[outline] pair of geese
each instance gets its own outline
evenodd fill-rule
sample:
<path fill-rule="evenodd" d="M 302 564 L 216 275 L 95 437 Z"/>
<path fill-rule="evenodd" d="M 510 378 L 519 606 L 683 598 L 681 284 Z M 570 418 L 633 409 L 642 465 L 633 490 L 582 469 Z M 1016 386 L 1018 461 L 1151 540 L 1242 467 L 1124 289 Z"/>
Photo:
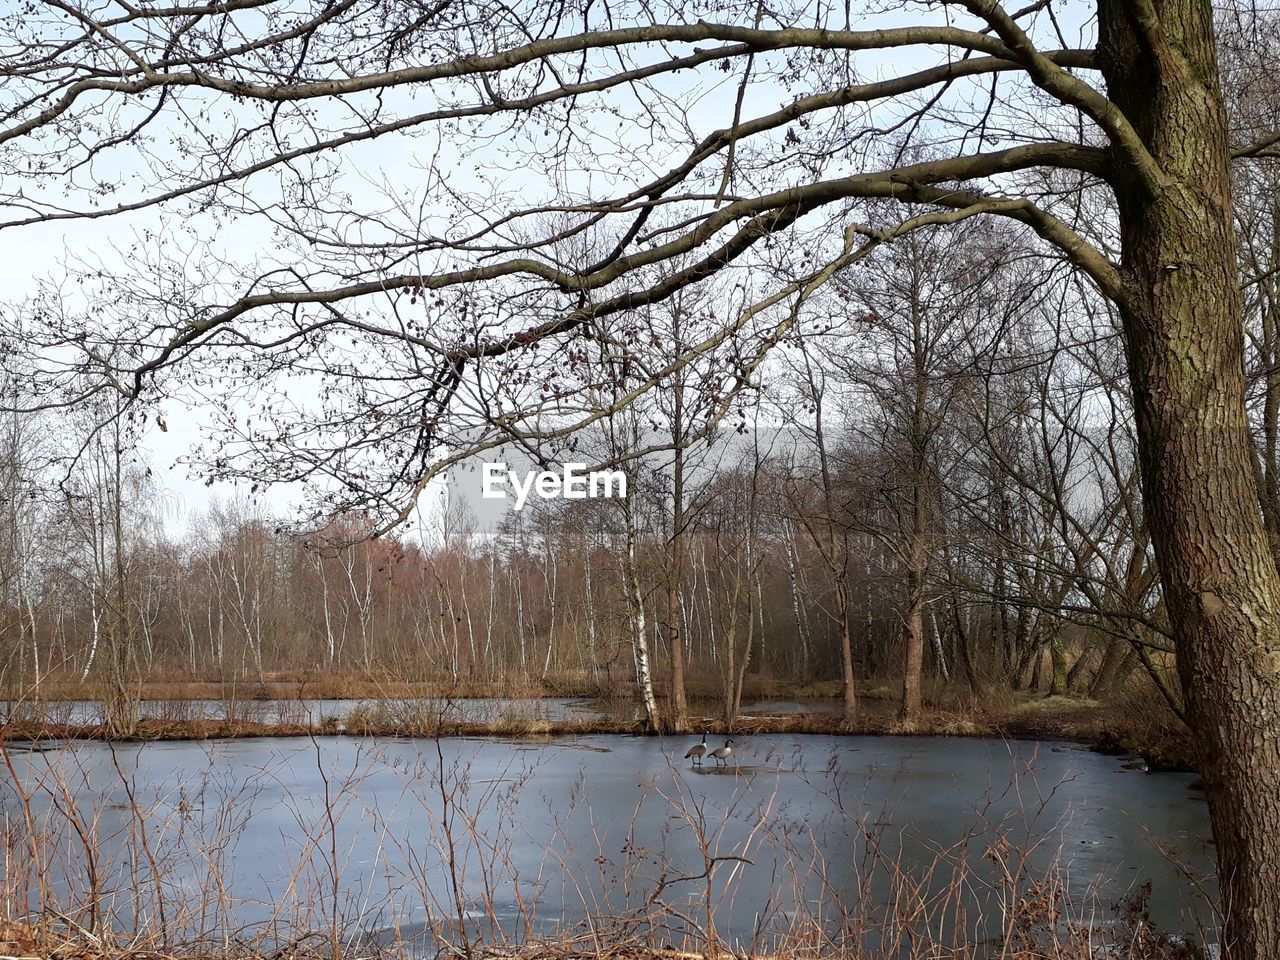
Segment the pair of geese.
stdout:
<path fill-rule="evenodd" d="M 685 759 L 691 759 L 694 765 L 701 765 L 704 757 L 709 755 L 720 764 L 724 764 L 732 752 L 734 741 L 727 738 L 723 746 L 709 751 L 706 740 L 706 732 L 702 736 L 702 742 L 690 748 L 685 755 Z"/>

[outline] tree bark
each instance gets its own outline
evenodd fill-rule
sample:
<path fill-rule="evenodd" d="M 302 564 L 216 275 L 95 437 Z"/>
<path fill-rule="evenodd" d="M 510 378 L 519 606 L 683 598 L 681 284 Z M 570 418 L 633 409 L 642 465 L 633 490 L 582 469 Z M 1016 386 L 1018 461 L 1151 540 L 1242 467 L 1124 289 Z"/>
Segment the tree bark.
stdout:
<path fill-rule="evenodd" d="M 1131 652 L 1130 646 L 1126 641 L 1119 639 L 1113 639 L 1107 644 L 1097 673 L 1090 688 L 1090 696 L 1095 699 L 1102 699 L 1113 691 L 1120 667 L 1127 654 Z"/>
<path fill-rule="evenodd" d="M 839 624 L 843 709 L 842 725 L 851 729 L 855 723 L 859 706 L 853 662 L 852 642 L 849 618 L 849 606 L 848 585 L 842 573 L 836 583 L 837 613 Z"/>
<path fill-rule="evenodd" d="M 655 734 L 661 732 L 661 718 L 654 691 L 651 658 L 649 653 L 643 595 L 640 586 L 636 545 L 637 537 L 634 497 L 634 484 L 629 479 L 626 495 L 623 500 L 626 545 L 623 561 L 623 569 L 630 619 L 631 636 L 636 674 L 636 680 L 641 696 L 644 715 L 644 728 L 646 733 Z"/>
<path fill-rule="evenodd" d="M 1253 485 L 1253 448 L 1245 411 L 1242 306 L 1235 254 L 1227 124 L 1218 82 L 1212 6 L 1205 0 L 1167 0 L 1157 3 L 1158 22 L 1144 32 L 1130 17 L 1129 7 L 1112 0 L 1099 4 L 1100 64 L 1112 98 L 1127 116 L 1163 174 L 1157 189 L 1119 174 L 1116 182 L 1126 294 L 1120 303 L 1135 410 L 1146 508 L 1173 630 L 1190 725 L 1196 735 L 1217 848 L 1225 922 L 1224 943 L 1231 960 L 1270 960 L 1280 956 L 1280 670 L 1280 581 Z"/>
<path fill-rule="evenodd" d="M 1051 664 L 1050 695 L 1066 695 L 1068 686 L 1068 674 L 1065 653 L 1061 636 L 1056 634 L 1049 642 L 1049 651 Z"/>
<path fill-rule="evenodd" d="M 908 605 L 904 620 L 903 642 L 904 656 L 900 725 L 907 730 L 913 729 L 919 722 L 922 709 L 922 683 L 924 640 L 924 615 L 926 556 L 924 505 L 920 501 L 920 488 L 917 487 L 913 524 L 908 552 L 908 566 L 907 577 Z"/>
<path fill-rule="evenodd" d="M 962 620 L 959 596 L 953 593 L 950 605 L 960 662 L 971 693 L 976 693 L 980 692 L 981 686 L 973 659 L 969 633 Z"/>

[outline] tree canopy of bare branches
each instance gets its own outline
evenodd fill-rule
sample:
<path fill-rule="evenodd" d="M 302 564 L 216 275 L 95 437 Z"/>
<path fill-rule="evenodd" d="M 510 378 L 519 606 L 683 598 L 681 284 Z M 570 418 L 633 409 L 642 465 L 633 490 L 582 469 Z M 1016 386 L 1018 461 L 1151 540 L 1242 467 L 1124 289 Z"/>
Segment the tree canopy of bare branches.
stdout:
<path fill-rule="evenodd" d="M 1275 562 L 1277 511 L 1259 508 L 1273 486 L 1274 463 L 1257 467 L 1243 339 L 1247 319 L 1271 364 L 1274 268 L 1239 251 L 1237 206 L 1280 152 L 1271 64 L 1276 11 L 1240 3 L 1218 13 L 1206 0 L 1117 0 L 1011 9 L 994 0 L 870 8 L 735 0 L 647 4 L 240 0 L 154 5 L 29 2 L 0 35 L 0 232 L 106 234 L 5 316 L 4 362 L 44 406 L 116 392 L 138 417 L 161 396 L 223 398 L 220 439 L 203 452 L 212 473 L 260 483 L 322 479 L 320 512 L 369 506 L 389 530 L 439 469 L 507 442 L 556 445 L 676 378 L 700 357 L 715 356 L 718 375 L 697 386 L 708 424 L 724 417 L 757 382 L 775 346 L 812 331 L 811 300 L 871 252 L 915 231 L 991 216 L 1016 224 L 1025 248 L 1069 266 L 1114 310 L 1124 337 L 1144 504 L 1190 720 L 1199 738 L 1218 847 L 1233 958 L 1280 956 L 1280 735 L 1280 577 Z M 678 342 L 643 338 L 635 313 L 696 289 L 708 305 Z M 623 365 L 627 387 L 602 407 L 597 373 Z"/>

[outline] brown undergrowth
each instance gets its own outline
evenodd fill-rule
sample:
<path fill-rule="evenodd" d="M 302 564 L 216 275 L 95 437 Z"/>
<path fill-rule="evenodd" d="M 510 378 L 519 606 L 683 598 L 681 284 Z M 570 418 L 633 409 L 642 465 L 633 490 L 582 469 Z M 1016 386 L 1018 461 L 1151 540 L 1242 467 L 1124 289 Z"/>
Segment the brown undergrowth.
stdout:
<path fill-rule="evenodd" d="M 515 676 L 497 679 L 434 677 L 414 678 L 391 672 L 327 671 L 277 672 L 246 678 L 195 677 L 157 673 L 139 678 L 132 686 L 142 700 L 283 700 L 300 699 L 519 698 L 574 697 L 626 700 L 631 698 L 630 676 L 610 674 L 553 673 L 541 678 Z M 28 681 L 0 686 L 0 697 L 29 700 L 36 694 L 44 701 L 71 701 L 105 698 L 108 689 L 91 681 L 86 684 L 78 674 L 46 674 L 36 688 Z M 839 697 L 839 685 L 828 681 L 794 681 L 759 676 L 746 678 L 743 694 L 746 699 L 825 699 Z M 706 699 L 720 695 L 717 682 L 691 679 L 687 685 L 689 699 Z M 666 692 L 661 681 L 656 685 L 660 697 Z"/>
<path fill-rule="evenodd" d="M 316 740 L 311 781 L 283 757 L 230 779 L 212 770 L 176 771 L 151 794 L 123 758 L 58 750 L 34 762 L 0 746 L 12 791 L 0 832 L 2 915 L 31 921 L 0 926 L 0 956 L 25 960 L 415 960 L 574 960 L 578 958 L 865 960 L 1192 960 L 1189 944 L 1212 942 L 1214 930 L 1192 927 L 1184 940 L 1157 932 L 1147 909 L 1150 883 L 1117 909 L 1101 901 L 1098 888 L 1070 885 L 1070 855 L 1040 792 L 1021 789 L 1022 766 L 974 799 L 958 836 L 923 845 L 906 843 L 916 829 L 879 802 L 866 803 L 836 765 L 797 771 L 784 794 L 779 780 L 742 778 L 712 797 L 671 765 L 636 784 L 631 812 L 590 808 L 585 765 L 574 784 L 546 795 L 520 751 L 507 751 L 496 767 L 476 767 L 474 756 L 442 750 L 438 739 L 411 758 L 372 742 L 355 757 L 326 755 Z M 277 880 L 264 900 L 231 858 L 244 826 L 265 809 L 282 812 L 290 833 L 280 861 L 258 865 Z M 363 801 L 373 778 L 405 808 L 395 832 Z M 789 814 L 790 802 L 818 800 L 843 823 L 833 834 Z M 515 850 L 524 827 L 538 821 L 536 867 Z M 750 923 L 735 925 L 731 908 L 738 896 L 761 896 Z M 376 898 L 351 897 L 365 876 L 377 878 Z M 753 894 L 743 885 L 749 870 L 771 878 Z M 783 722 L 780 718 L 757 718 L 756 730 Z M 545 882 L 553 895 L 544 903 L 537 892 Z"/>
<path fill-rule="evenodd" d="M 102 700 L 92 686 L 52 678 L 42 683 L 37 701 L 29 688 L 10 700 L 23 707 L 0 721 L 0 740 L 94 739 L 181 740 L 253 737 L 288 737 L 340 733 L 380 736 L 494 736 L 520 738 L 641 733 L 643 728 L 630 686 L 605 676 L 555 675 L 540 680 L 512 679 L 496 682 L 441 680 L 415 682 L 365 674 L 302 674 L 270 674 L 258 681 L 238 682 L 153 678 L 142 682 L 138 693 L 154 710 L 124 737 L 104 723 L 70 723 L 71 710 L 59 700 Z M 746 712 L 727 724 L 711 686 L 689 685 L 692 733 L 952 736 L 1071 741 L 1089 744 L 1102 752 L 1140 755 L 1151 769 L 1195 769 L 1195 758 L 1188 729 L 1152 691 L 1140 687 L 1107 701 L 990 689 L 980 694 L 944 687 L 932 689 L 926 714 L 909 729 L 898 724 L 895 692 L 890 684 L 866 684 L 857 716 L 847 723 L 839 713 L 837 684 L 827 682 L 800 683 L 754 676 L 743 693 L 747 700 L 785 700 L 808 707 L 800 712 Z M 589 699 L 597 714 L 554 720 L 526 704 L 499 705 L 482 721 L 464 718 L 457 706 L 474 697 L 533 701 L 550 697 Z M 342 714 L 321 719 L 309 715 L 305 702 L 324 699 L 361 700 Z M 202 702 L 222 704 L 212 718 Z"/>
<path fill-rule="evenodd" d="M 1063 740 L 1087 744 L 1101 752 L 1140 756 L 1151 770 L 1195 770 L 1195 758 L 1189 736 L 1177 728 L 1158 729 L 1127 722 L 1109 710 L 1077 706 L 991 713 L 937 711 L 926 714 L 910 731 L 901 729 L 891 712 L 863 711 L 851 725 L 831 712 L 740 716 L 731 724 L 712 716 L 692 718 L 692 729 L 712 735 L 796 734 L 801 735 L 996 737 L 1029 740 Z M 78 740 L 168 741 L 263 737 L 296 737 L 333 734 L 414 737 L 460 736 L 532 739 L 553 737 L 642 733 L 642 724 L 634 718 L 619 716 L 583 717 L 552 721 L 513 713 L 495 720 L 470 722 L 453 718 L 447 711 L 388 709 L 365 705 L 341 717 L 313 723 L 256 721 L 247 719 L 143 718 L 131 737 L 114 737 L 106 723 L 61 723 L 42 720 L 16 720 L 0 726 L 0 741 Z"/>
<path fill-rule="evenodd" d="M 286 946 L 262 953 L 228 951 L 211 953 L 196 949 L 175 954 L 146 949 L 137 945 L 109 943 L 84 931 L 56 934 L 47 923 L 39 926 L 0 918 L 0 955 L 7 960 L 331 960 L 321 939 L 306 936 Z M 708 960 L 714 956 L 735 960 L 798 960 L 799 954 L 742 954 L 726 951 L 717 953 L 655 948 L 643 949 L 625 945 L 614 948 L 603 947 L 597 943 L 579 944 L 569 939 L 556 943 L 540 943 L 520 950 L 481 948 L 470 951 L 469 960 Z M 1191 947 L 1156 935 L 1127 955 L 1132 960 L 1198 960 Z M 1001 953 L 1002 960 L 1097 960 L 1097 955 L 1084 945 L 1013 950 Z M 812 955 L 818 960 L 866 960 L 836 952 Z M 387 960 L 385 953 L 349 954 L 345 960 Z"/>

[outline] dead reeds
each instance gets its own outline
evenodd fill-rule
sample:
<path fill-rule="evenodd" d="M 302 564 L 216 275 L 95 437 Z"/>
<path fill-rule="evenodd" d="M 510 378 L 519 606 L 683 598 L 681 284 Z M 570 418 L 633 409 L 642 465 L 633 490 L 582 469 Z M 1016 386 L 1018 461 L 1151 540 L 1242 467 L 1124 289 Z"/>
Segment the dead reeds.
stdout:
<path fill-rule="evenodd" d="M 213 763 L 154 781 L 140 774 L 139 749 L 100 746 L 29 755 L 0 743 L 5 772 L 0 912 L 14 921 L 0 928 L 4 957 L 123 958 L 397 958 L 446 955 L 514 960 L 569 960 L 576 957 L 774 957 L 853 960 L 1101 960 L 1190 960 L 1214 932 L 1198 929 L 1184 940 L 1156 930 L 1148 906 L 1151 889 L 1140 889 L 1121 904 L 1107 903 L 1104 889 L 1072 885 L 1054 822 L 1040 824 L 1036 801 L 999 805 L 1020 792 L 1013 782 L 967 811 L 972 821 L 959 839 L 942 845 L 894 826 L 892 814 L 848 795 L 835 761 L 824 771 L 793 773 L 831 815 L 822 825 L 797 814 L 782 791 L 778 756 L 730 773 L 725 789 L 705 790 L 675 767 L 638 784 L 630 812 L 592 808 L 589 764 L 550 794 L 536 777 L 543 759 L 512 749 L 478 767 L 476 751 L 495 745 L 424 740 L 408 751 L 375 739 L 337 742 L 313 737 L 306 746 L 246 767 Z M 244 847 L 247 826 L 265 817 L 280 846 L 271 853 Z M 434 722 L 444 724 L 449 705 L 439 704 Z"/>

